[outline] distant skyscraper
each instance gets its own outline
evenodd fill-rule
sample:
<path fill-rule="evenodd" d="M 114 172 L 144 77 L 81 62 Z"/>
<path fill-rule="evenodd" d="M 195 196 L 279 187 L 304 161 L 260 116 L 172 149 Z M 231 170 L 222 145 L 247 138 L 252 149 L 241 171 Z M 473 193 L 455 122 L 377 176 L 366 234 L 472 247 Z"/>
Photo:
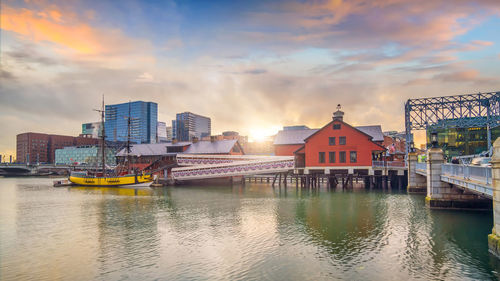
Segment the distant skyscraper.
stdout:
<path fill-rule="evenodd" d="M 166 123 L 164 122 L 157 122 L 157 143 L 167 142 L 167 136 Z"/>
<path fill-rule="evenodd" d="M 166 126 L 167 141 L 172 141 L 173 135 L 173 131 L 172 126 L 168 126 L 167 128 Z"/>
<path fill-rule="evenodd" d="M 131 123 L 130 128 L 130 137 L 132 142 L 139 143 L 155 143 L 157 134 L 157 104 L 153 102 L 136 101 L 134 102 L 111 105 L 105 105 L 105 128 L 106 140 L 113 141 L 127 141 L 128 135 L 128 126 L 129 108 L 130 110 Z"/>
<path fill-rule="evenodd" d="M 97 138 L 101 136 L 102 135 L 101 122 L 93 122 L 91 123 L 86 123 L 82 124 L 82 134 L 85 135 L 92 135 L 93 138 Z"/>
<path fill-rule="evenodd" d="M 172 121 L 173 138 L 175 138 L 179 141 L 191 141 L 195 136 L 199 139 L 205 136 L 211 136 L 211 119 L 207 117 L 202 116 L 189 112 L 185 112 L 183 113 L 178 113 L 176 116 L 176 120 Z"/>

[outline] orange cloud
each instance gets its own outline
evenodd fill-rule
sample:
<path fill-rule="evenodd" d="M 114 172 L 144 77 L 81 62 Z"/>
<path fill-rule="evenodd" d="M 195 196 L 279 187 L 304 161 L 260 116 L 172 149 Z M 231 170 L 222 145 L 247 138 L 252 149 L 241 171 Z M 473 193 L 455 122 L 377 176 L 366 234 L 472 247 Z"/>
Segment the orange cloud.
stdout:
<path fill-rule="evenodd" d="M 474 40 L 470 42 L 472 43 L 472 44 L 480 46 L 492 46 L 494 43 L 490 41 Z"/>
<path fill-rule="evenodd" d="M 138 44 L 146 45 L 145 42 L 126 37 L 120 30 L 112 29 L 99 29 L 77 19 L 69 13 L 67 14 L 54 7 L 48 10 L 44 10 L 37 12 L 27 9 L 16 9 L 6 6 L 2 6 L 1 29 L 13 32 L 37 42 L 42 41 L 48 41 L 64 47 L 80 55 L 109 55 L 130 52 L 137 48 Z"/>
<path fill-rule="evenodd" d="M 456 82 L 473 81 L 479 78 L 479 72 L 476 70 L 464 70 L 466 71 L 462 71 L 451 73 L 437 75 L 436 78 L 438 78 L 444 81 L 451 82 Z"/>

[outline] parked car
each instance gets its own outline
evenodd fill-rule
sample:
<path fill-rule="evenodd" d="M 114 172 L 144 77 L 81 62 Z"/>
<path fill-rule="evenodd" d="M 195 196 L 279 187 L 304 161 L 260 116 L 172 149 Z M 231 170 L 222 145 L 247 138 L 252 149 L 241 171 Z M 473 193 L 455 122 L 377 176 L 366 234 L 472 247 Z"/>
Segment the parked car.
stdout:
<path fill-rule="evenodd" d="M 470 165 L 474 166 L 491 167 L 491 162 L 490 164 L 491 158 L 492 157 L 477 157 L 472 159 Z"/>

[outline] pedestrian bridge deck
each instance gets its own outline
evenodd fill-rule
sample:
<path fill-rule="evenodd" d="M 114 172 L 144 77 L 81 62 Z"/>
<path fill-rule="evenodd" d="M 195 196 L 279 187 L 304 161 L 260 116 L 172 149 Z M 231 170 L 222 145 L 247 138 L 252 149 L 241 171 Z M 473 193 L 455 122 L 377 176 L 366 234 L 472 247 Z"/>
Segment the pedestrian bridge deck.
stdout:
<path fill-rule="evenodd" d="M 442 164 L 441 181 L 449 183 L 492 200 L 493 195 L 492 178 L 492 171 L 491 167 L 474 166 L 454 164 Z M 416 163 L 416 173 L 423 176 L 427 176 L 427 163 Z"/>
<path fill-rule="evenodd" d="M 177 157 L 177 161 L 180 166 L 186 166 L 172 169 L 172 178 L 176 180 L 197 180 L 201 179 L 240 176 L 286 172 L 293 170 L 294 166 L 294 156 L 273 156 L 233 155 L 179 155 Z"/>

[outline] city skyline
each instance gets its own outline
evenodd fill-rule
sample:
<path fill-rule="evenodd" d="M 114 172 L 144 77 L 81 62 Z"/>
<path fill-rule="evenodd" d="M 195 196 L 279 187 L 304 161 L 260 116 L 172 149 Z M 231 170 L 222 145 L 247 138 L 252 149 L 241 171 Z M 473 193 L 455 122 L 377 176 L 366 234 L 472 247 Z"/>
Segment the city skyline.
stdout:
<path fill-rule="evenodd" d="M 337 104 L 342 104 L 346 121 L 354 125 L 382 125 L 384 131 L 404 129 L 404 101 L 413 98 L 496 91 L 500 90 L 500 2 L 494 1 L 441 1 L 369 1 L 315 1 L 306 3 L 298 1 L 253 1 L 249 3 L 218 1 L 208 3 L 192 1 L 171 2 L 108 1 L 2 1 L 1 24 L 0 120 L 4 132 L 0 138 L 0 155 L 15 155 L 15 135 L 28 131 L 77 136 L 82 123 L 97 121 L 98 117 L 91 109 L 100 107 L 102 93 L 107 104 L 116 104 L 134 100 L 145 100 L 158 103 L 158 121 L 169 122 L 179 112 L 190 111 L 213 119 L 212 134 L 234 130 L 251 137 L 274 134 L 285 125 L 306 125 L 315 129 L 328 122 Z"/>

